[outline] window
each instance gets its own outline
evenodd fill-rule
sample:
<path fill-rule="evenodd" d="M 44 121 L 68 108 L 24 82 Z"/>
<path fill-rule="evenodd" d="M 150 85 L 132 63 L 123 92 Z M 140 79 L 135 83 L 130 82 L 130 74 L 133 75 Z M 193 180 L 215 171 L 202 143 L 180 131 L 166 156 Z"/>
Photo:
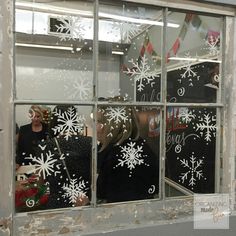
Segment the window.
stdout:
<path fill-rule="evenodd" d="M 52 2 L 46 3 L 16 1 L 16 72 L 15 121 L 20 128 L 16 146 L 16 212 L 23 212 L 81 206 L 95 207 L 104 204 L 135 201 L 157 201 L 174 197 L 191 196 L 195 193 L 214 193 L 220 190 L 222 151 L 222 143 L 221 128 L 223 124 L 223 85 L 224 17 L 196 12 L 182 11 L 132 3 L 116 3 L 109 1 L 101 1 L 95 15 L 93 1 Z"/>

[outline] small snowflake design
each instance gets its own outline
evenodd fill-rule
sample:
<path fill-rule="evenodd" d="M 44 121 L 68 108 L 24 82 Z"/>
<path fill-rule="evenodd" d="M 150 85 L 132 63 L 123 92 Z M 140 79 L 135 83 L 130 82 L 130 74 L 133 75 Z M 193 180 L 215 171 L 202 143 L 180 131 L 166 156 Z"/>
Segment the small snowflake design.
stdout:
<path fill-rule="evenodd" d="M 132 177 L 132 172 L 137 166 L 144 165 L 149 166 L 149 164 L 146 164 L 145 161 L 145 157 L 147 157 L 147 155 L 144 155 L 143 152 L 143 144 L 141 145 L 137 145 L 136 142 L 134 142 L 130 141 L 126 146 L 120 147 L 121 149 L 121 153 L 116 155 L 119 159 L 118 160 L 118 164 L 113 168 L 124 167 L 126 166 L 129 170 L 129 177 Z"/>
<path fill-rule="evenodd" d="M 74 206 L 75 204 L 78 200 L 80 198 L 86 197 L 86 191 L 88 190 L 86 182 L 80 178 L 78 182 L 78 179 L 72 179 L 68 182 L 70 183 L 64 183 L 62 187 L 63 192 L 62 197 L 67 200 Z"/>
<path fill-rule="evenodd" d="M 188 124 L 197 116 L 191 112 L 193 111 L 191 111 L 187 108 L 180 108 L 179 111 L 179 113 L 178 117 L 183 123 Z"/>
<path fill-rule="evenodd" d="M 54 134 L 59 133 L 64 136 L 67 141 L 72 135 L 82 133 L 84 129 L 84 124 L 85 120 L 84 116 L 79 116 L 73 108 L 74 107 L 69 107 L 67 111 L 63 112 L 59 109 L 60 110 L 56 109 L 53 113 L 57 116 L 57 121 L 61 123 L 54 128 L 51 129 L 54 131 Z"/>
<path fill-rule="evenodd" d="M 204 157 L 201 158 L 203 159 L 196 159 L 198 158 L 194 156 L 194 151 L 189 159 L 190 160 L 184 159 L 180 159 L 178 156 L 177 160 L 179 160 L 181 165 L 182 166 L 187 170 L 181 174 L 179 177 L 180 178 L 179 182 L 180 182 L 183 184 L 187 182 L 188 186 L 193 190 L 195 185 L 196 185 L 196 182 L 202 179 L 206 180 L 206 178 L 204 178 L 202 169 L 201 169 L 204 163 L 203 162 Z"/>
<path fill-rule="evenodd" d="M 59 38 L 60 36 L 61 41 L 72 40 L 70 39 L 74 40 L 79 39 L 80 42 L 83 38 L 83 34 L 84 36 L 85 29 L 83 25 L 80 17 L 75 17 L 69 16 L 71 17 L 60 17 L 56 19 L 61 22 L 59 25 L 56 25 L 57 31 L 57 33 L 60 33 Z"/>
<path fill-rule="evenodd" d="M 193 86 L 193 78 L 197 78 L 197 80 L 199 80 L 199 76 L 196 74 L 198 73 L 193 70 L 193 66 L 191 60 L 186 60 L 181 64 L 185 65 L 180 69 L 184 71 L 181 75 L 180 73 L 181 79 L 183 79 L 187 78 L 189 82 L 189 86 Z M 188 54 L 187 52 L 184 57 L 187 58 L 191 57 L 190 56 L 189 52 Z"/>
<path fill-rule="evenodd" d="M 200 135 L 204 137 L 205 141 L 210 142 L 213 136 L 215 136 L 216 130 L 217 130 L 216 123 L 216 117 L 214 114 L 213 116 L 209 113 L 205 114 L 203 114 L 203 117 L 201 117 L 200 116 L 199 121 L 194 127 L 195 130 L 200 132 Z"/>
<path fill-rule="evenodd" d="M 52 151 L 48 151 L 44 156 L 44 152 L 43 154 L 42 152 L 40 157 L 34 157 L 31 153 L 29 157 L 27 157 L 25 158 L 31 160 L 34 164 L 35 167 L 34 172 L 36 173 L 44 179 L 46 179 L 47 176 L 49 176 L 54 173 L 54 176 L 57 169 L 57 171 L 61 168 L 57 165 L 56 164 L 57 160 L 53 158 L 54 156 L 55 155 L 50 152 Z"/>
<path fill-rule="evenodd" d="M 82 101 L 84 101 L 92 99 L 92 85 L 91 81 L 90 81 L 86 78 L 80 78 L 80 80 L 76 81 L 75 80 L 71 86 L 66 86 L 65 89 L 68 93 L 68 98 L 70 99 L 74 99 Z"/>
<path fill-rule="evenodd" d="M 105 109 L 105 113 L 104 116 L 106 116 L 109 123 L 112 121 L 114 121 L 115 124 L 117 124 L 121 122 L 126 122 L 129 118 L 126 112 L 126 107 L 118 106 L 120 107 L 109 107 Z"/>
<path fill-rule="evenodd" d="M 145 86 L 145 84 L 151 84 L 153 87 L 153 83 L 150 83 L 157 77 L 159 77 L 158 72 L 154 70 L 155 71 L 151 71 L 151 69 L 149 65 L 148 64 L 148 60 L 146 56 L 144 55 L 141 60 L 140 64 L 140 66 L 138 62 L 136 62 L 132 59 L 128 62 L 132 63 L 133 67 L 134 68 L 127 68 L 127 69 L 124 73 L 130 76 L 134 79 L 137 84 L 137 90 L 140 92 L 144 90 Z"/>
<path fill-rule="evenodd" d="M 219 54 L 219 48 L 220 40 L 220 36 L 216 36 L 210 35 L 207 40 L 205 40 L 206 49 L 208 50 L 210 55 L 213 56 L 218 56 Z"/>
<path fill-rule="evenodd" d="M 126 43 L 131 43 L 133 38 L 138 35 L 141 31 L 141 29 L 139 25 L 132 23 L 124 22 L 120 24 L 120 31 L 122 36 L 122 40 Z"/>

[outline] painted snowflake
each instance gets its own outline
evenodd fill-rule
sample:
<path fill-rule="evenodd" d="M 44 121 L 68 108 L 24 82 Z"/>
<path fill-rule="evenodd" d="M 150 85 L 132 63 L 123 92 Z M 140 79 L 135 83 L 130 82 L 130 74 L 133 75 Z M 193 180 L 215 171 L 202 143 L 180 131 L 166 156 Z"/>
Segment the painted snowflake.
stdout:
<path fill-rule="evenodd" d="M 196 123 L 196 126 L 194 127 L 196 131 L 200 131 L 200 135 L 203 136 L 206 141 L 211 141 L 211 139 L 214 134 L 215 137 L 216 128 L 217 130 L 216 123 L 216 118 L 215 116 L 211 116 L 208 112 L 208 114 L 203 114 L 203 118 L 202 116 L 199 120 L 199 123 Z"/>
<path fill-rule="evenodd" d="M 129 118 L 126 112 L 126 107 L 120 106 L 118 107 L 110 107 L 106 108 L 106 110 L 104 116 L 106 116 L 109 123 L 112 121 L 114 121 L 115 124 L 117 124 L 123 121 L 124 122 L 126 122 Z M 131 120 L 130 121 L 131 123 Z"/>
<path fill-rule="evenodd" d="M 61 133 L 59 134 L 64 135 L 65 139 L 68 140 L 68 138 L 75 134 L 82 133 L 84 130 L 84 124 L 85 120 L 84 116 L 79 116 L 73 108 L 74 107 L 70 107 L 69 106 L 68 111 L 63 112 L 59 109 L 60 110 L 56 109 L 53 113 L 57 116 L 57 121 L 60 123 L 54 128 L 51 129 L 54 131 L 54 134 Z"/>
<path fill-rule="evenodd" d="M 64 194 L 61 196 L 65 199 L 68 199 L 69 203 L 73 203 L 71 204 L 73 205 L 77 202 L 78 198 L 86 197 L 86 192 L 88 188 L 87 189 L 86 183 L 85 181 L 80 179 L 79 183 L 77 179 L 71 179 L 69 183 L 70 184 L 64 183 L 62 187 Z"/>
<path fill-rule="evenodd" d="M 211 36 L 213 35 L 209 36 L 207 40 L 205 40 L 206 49 L 208 50 L 210 55 L 213 56 L 218 56 L 220 51 L 219 50 L 220 36 Z"/>
<path fill-rule="evenodd" d="M 57 31 L 57 33 L 60 33 L 59 36 L 61 40 L 61 41 L 70 40 L 70 39 L 74 40 L 79 39 L 79 41 L 83 40 L 83 37 L 85 30 L 84 26 L 80 17 L 75 17 L 70 16 L 66 17 L 61 17 L 56 19 L 61 22 L 59 25 L 56 25 Z"/>
<path fill-rule="evenodd" d="M 69 94 L 68 97 L 70 99 L 74 99 L 82 101 L 91 100 L 92 98 L 92 85 L 91 81 L 87 78 L 83 77 L 85 78 L 80 78 L 80 80 L 78 81 L 73 81 L 73 84 L 69 86 L 65 86 L 65 91 Z"/>
<path fill-rule="evenodd" d="M 117 154 L 118 157 L 121 157 L 118 160 L 119 163 L 115 166 L 115 168 L 120 167 L 118 166 L 123 167 L 128 166 L 126 167 L 130 170 L 130 174 L 129 177 L 133 176 L 132 175 L 132 171 L 139 165 L 145 165 L 149 166 L 149 165 L 145 163 L 144 158 L 148 155 L 143 155 L 143 146 L 139 145 L 141 146 L 138 145 L 134 142 L 129 142 L 126 146 L 120 147 L 121 149 L 121 154 L 119 155 Z"/>
<path fill-rule="evenodd" d="M 179 113 L 178 117 L 182 122 L 187 124 L 191 122 L 196 116 L 196 115 L 191 113 L 193 112 L 191 111 L 187 108 L 181 108 L 179 109 Z"/>
<path fill-rule="evenodd" d="M 144 54 L 141 61 L 139 66 L 139 64 L 138 62 L 134 62 L 134 61 L 132 58 L 129 62 L 133 64 L 133 68 L 127 68 L 127 70 L 123 73 L 130 75 L 134 80 L 137 84 L 137 88 L 140 92 L 144 89 L 145 85 L 150 83 L 153 85 L 151 82 L 157 77 L 159 77 L 158 74 L 158 72 L 154 70 L 155 71 L 149 71 L 151 70 L 149 65 L 147 63 L 147 58 Z"/>
<path fill-rule="evenodd" d="M 186 181 L 188 184 L 188 186 L 190 186 L 192 190 L 196 184 L 197 181 L 204 178 L 203 173 L 203 172 L 201 169 L 203 162 L 204 156 L 203 159 L 198 159 L 194 156 L 194 152 L 193 151 L 191 158 L 190 156 L 190 160 L 182 159 L 181 160 L 178 156 L 177 160 L 179 160 L 181 165 L 186 169 L 186 172 L 181 173 L 179 181 L 184 184 Z M 206 181 L 206 178 L 205 179 Z"/>
<path fill-rule="evenodd" d="M 189 86 L 193 86 L 193 78 L 197 78 L 195 79 L 199 80 L 199 76 L 197 74 L 194 70 L 193 65 L 191 60 L 186 60 L 181 64 L 185 65 L 180 69 L 185 71 L 181 74 L 180 73 L 181 79 L 183 79 L 187 78 L 189 82 Z M 185 54 L 185 58 L 189 58 L 191 54 L 187 53 Z"/>
<path fill-rule="evenodd" d="M 131 22 L 123 21 L 121 22 L 113 21 L 110 28 L 112 29 L 108 31 L 108 34 L 115 36 L 121 39 L 122 42 L 125 43 L 129 44 L 130 43 L 134 40 L 131 40 L 138 35 L 142 32 L 143 32 L 143 28 L 142 25 L 133 23 Z M 128 11 L 127 14 L 130 14 Z M 125 21 L 125 18 L 124 19 Z"/>
<path fill-rule="evenodd" d="M 120 25 L 121 39 L 122 37 L 123 42 L 127 43 L 131 43 L 133 38 L 138 35 L 141 31 L 140 26 L 136 24 L 132 23 L 124 22 L 123 21 Z"/>
<path fill-rule="evenodd" d="M 50 151 L 45 154 L 45 157 L 43 153 L 41 153 L 40 157 L 34 157 L 31 153 L 29 157 L 27 157 L 25 158 L 31 160 L 33 164 L 35 167 L 34 172 L 43 177 L 43 179 L 46 179 L 47 176 L 49 176 L 54 173 L 55 176 L 56 174 L 60 170 L 60 166 L 58 165 L 56 165 L 57 160 L 53 158 L 54 154 L 50 153 L 52 152 Z M 56 170 L 58 171 L 55 171 Z"/>

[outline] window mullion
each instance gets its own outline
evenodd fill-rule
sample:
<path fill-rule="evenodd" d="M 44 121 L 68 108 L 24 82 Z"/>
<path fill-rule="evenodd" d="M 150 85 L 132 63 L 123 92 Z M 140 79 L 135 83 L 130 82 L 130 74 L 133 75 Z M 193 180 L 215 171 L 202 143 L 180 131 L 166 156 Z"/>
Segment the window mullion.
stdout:
<path fill-rule="evenodd" d="M 91 200 L 91 204 L 96 207 L 97 203 L 97 198 L 96 194 L 97 190 L 96 182 L 97 176 L 97 134 L 96 130 L 97 122 L 97 111 L 98 91 L 98 57 L 99 37 L 98 39 L 99 25 L 99 16 L 98 18 L 99 5 L 98 0 L 94 0 L 94 30 L 93 51 L 93 98 L 95 102 L 95 106 L 93 108 L 93 137 L 92 158 L 92 165 L 91 172 L 92 170 L 91 177 L 92 175 L 91 192 L 92 196 Z"/>
<path fill-rule="evenodd" d="M 162 53 L 161 72 L 162 70 L 161 77 L 161 101 L 163 105 L 161 112 L 161 118 L 162 116 L 160 127 L 160 155 L 159 153 L 160 159 L 160 180 L 159 185 L 160 183 L 159 194 L 160 192 L 159 197 L 162 199 L 166 198 L 165 197 L 165 161 L 166 155 L 165 151 L 166 139 L 165 140 L 166 134 L 166 101 L 167 83 L 166 78 L 167 80 L 166 65 L 166 34 L 167 20 L 166 18 L 168 9 L 166 8 L 164 9 L 163 10 L 163 20 L 164 24 L 162 32 Z"/>

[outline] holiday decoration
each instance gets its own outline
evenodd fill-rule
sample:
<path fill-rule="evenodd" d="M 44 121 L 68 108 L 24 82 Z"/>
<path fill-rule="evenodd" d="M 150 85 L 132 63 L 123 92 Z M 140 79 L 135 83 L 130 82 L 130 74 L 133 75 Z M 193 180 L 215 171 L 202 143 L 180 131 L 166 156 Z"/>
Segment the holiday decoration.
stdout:
<path fill-rule="evenodd" d="M 66 17 L 60 17 L 56 19 L 60 22 L 62 22 L 58 25 L 56 25 L 57 31 L 62 42 L 63 41 L 70 40 L 70 39 L 74 40 L 78 39 L 81 41 L 85 32 L 85 26 L 83 25 L 81 20 L 80 17 L 76 17 L 68 16 Z"/>
<path fill-rule="evenodd" d="M 153 72 L 148 64 L 146 56 L 144 55 L 141 59 L 141 60 L 140 64 L 132 59 L 129 62 L 133 64 L 133 68 L 131 69 L 127 68 L 127 70 L 123 72 L 128 75 L 132 78 L 134 78 L 134 80 L 137 84 L 137 89 L 138 91 L 142 91 L 144 88 L 145 87 L 144 82 L 147 84 L 151 83 L 152 87 L 153 86 L 155 78 L 158 77 L 159 73 L 159 72 L 155 70 Z"/>
<path fill-rule="evenodd" d="M 60 110 L 56 109 L 53 113 L 57 116 L 57 121 L 60 122 L 55 128 L 51 128 L 54 132 L 54 134 L 61 133 L 59 134 L 64 135 L 66 140 L 74 134 L 79 134 L 84 132 L 84 124 L 85 120 L 84 116 L 79 116 L 73 108 L 74 107 L 70 107 L 69 109 L 68 107 L 68 111 L 63 112 L 59 109 Z"/>
<path fill-rule="evenodd" d="M 16 182 L 15 201 L 16 212 L 35 210 L 40 209 L 42 209 L 45 204 L 47 203 L 48 199 L 48 194 L 49 194 L 47 185 L 43 181 L 39 179 L 39 177 L 35 175 L 31 175 L 28 179 L 23 182 L 19 181 Z"/>
<path fill-rule="evenodd" d="M 115 168 L 121 167 L 125 167 L 125 166 L 130 170 L 130 174 L 129 177 L 133 176 L 132 175 L 132 171 L 139 165 L 149 165 L 145 163 L 145 157 L 148 155 L 143 154 L 143 146 L 140 146 L 138 145 L 134 142 L 130 141 L 127 145 L 123 147 L 121 145 L 121 154 L 116 156 L 118 157 L 118 163 Z"/>
<path fill-rule="evenodd" d="M 203 161 L 204 157 L 201 158 L 203 159 L 198 159 L 198 158 L 194 156 L 194 151 L 189 159 L 190 160 L 183 158 L 184 159 L 180 159 L 178 156 L 177 160 L 179 160 L 181 164 L 186 170 L 186 171 L 181 173 L 179 182 L 180 181 L 181 183 L 185 183 L 186 180 L 193 191 L 195 184 L 196 186 L 196 181 L 201 180 L 199 179 L 204 178 L 202 169 L 201 168 L 204 163 Z M 206 181 L 206 178 L 205 179 Z"/>
<path fill-rule="evenodd" d="M 69 201 L 71 204 L 72 202 L 72 207 L 77 202 L 78 198 L 81 198 L 86 197 L 86 192 L 88 189 L 86 185 L 89 183 L 85 183 L 85 181 L 80 179 L 78 183 L 78 180 L 76 179 L 72 179 L 69 181 L 69 185 L 68 183 L 64 183 L 62 187 L 63 192 L 62 197 Z"/>

